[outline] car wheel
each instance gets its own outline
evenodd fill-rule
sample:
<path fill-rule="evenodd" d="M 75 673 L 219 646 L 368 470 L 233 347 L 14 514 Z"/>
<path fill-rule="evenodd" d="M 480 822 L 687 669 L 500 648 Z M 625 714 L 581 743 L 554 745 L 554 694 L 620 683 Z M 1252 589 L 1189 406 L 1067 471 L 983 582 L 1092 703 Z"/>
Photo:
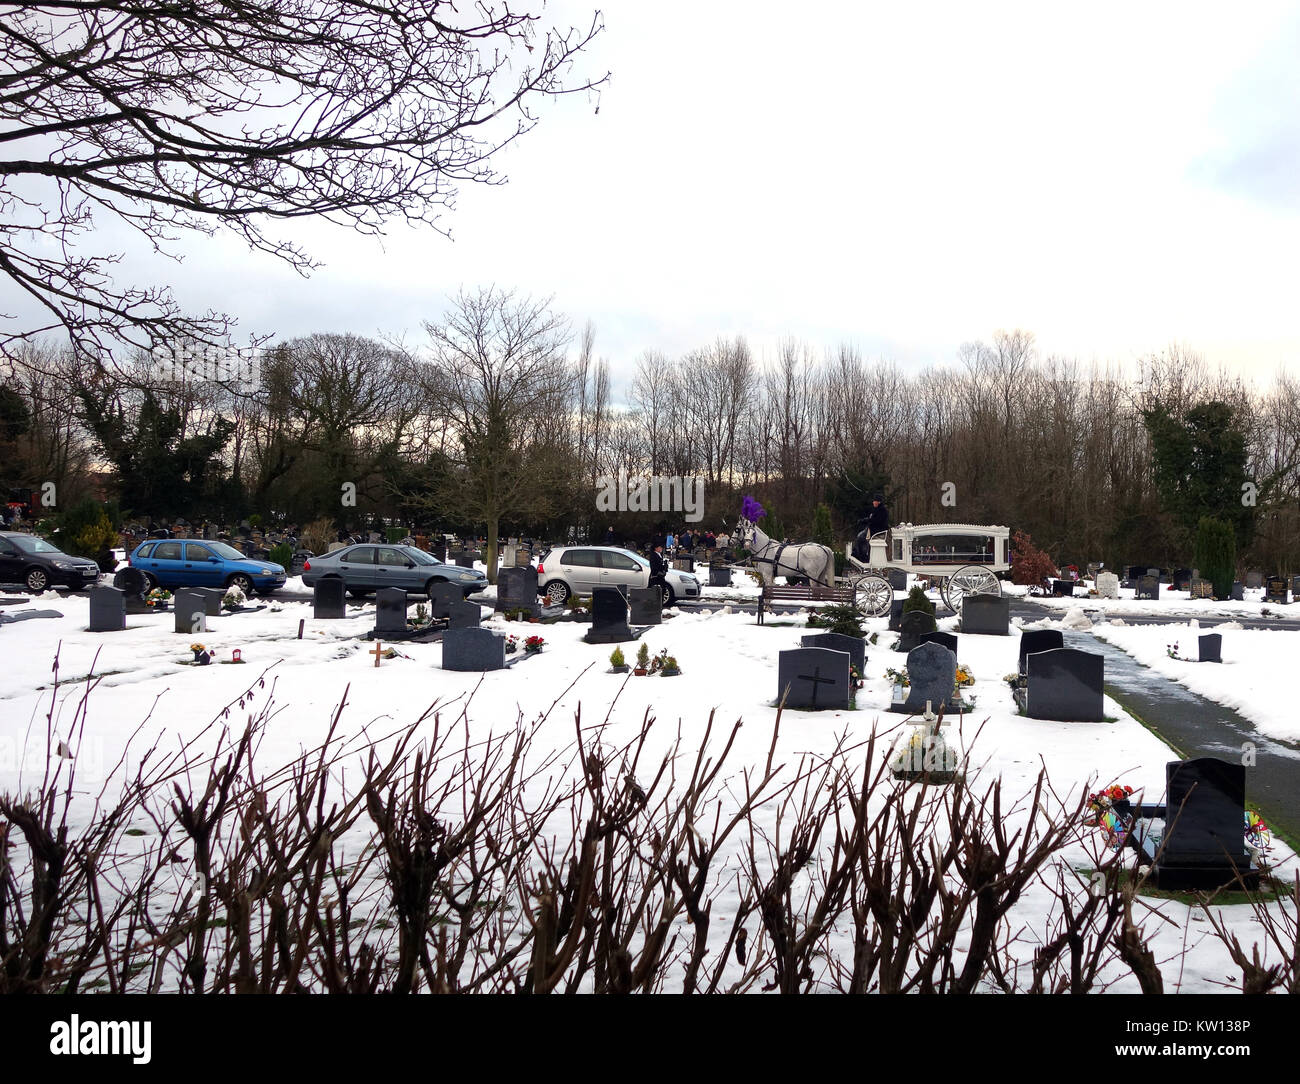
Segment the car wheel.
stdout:
<path fill-rule="evenodd" d="M 43 593 L 49 586 L 49 577 L 45 570 L 38 568 L 34 568 L 29 570 L 25 578 L 25 585 L 30 592 L 37 594 Z"/>
<path fill-rule="evenodd" d="M 153 576 L 147 572 L 142 574 L 144 582 L 144 588 L 143 593 L 146 595 L 151 591 L 159 587 L 158 580 Z"/>
<path fill-rule="evenodd" d="M 227 581 L 227 587 L 236 587 L 244 594 L 246 598 L 251 598 L 255 592 L 255 588 L 252 579 L 245 574 L 234 574 Z"/>
<path fill-rule="evenodd" d="M 348 589 L 348 594 L 352 597 L 358 599 L 364 599 L 371 593 L 363 589 Z"/>
<path fill-rule="evenodd" d="M 564 605 L 571 593 L 567 585 L 562 580 L 554 580 L 545 587 L 545 597 L 548 603 L 555 606 Z"/>
<path fill-rule="evenodd" d="M 662 608 L 667 608 L 675 605 L 675 594 L 673 588 L 666 584 L 661 584 L 660 589 L 662 597 Z"/>

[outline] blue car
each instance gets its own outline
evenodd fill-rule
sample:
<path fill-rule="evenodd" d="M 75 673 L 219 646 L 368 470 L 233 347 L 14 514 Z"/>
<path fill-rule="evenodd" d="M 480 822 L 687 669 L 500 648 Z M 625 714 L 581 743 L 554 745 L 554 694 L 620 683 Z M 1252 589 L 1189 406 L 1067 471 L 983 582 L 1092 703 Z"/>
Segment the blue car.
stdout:
<path fill-rule="evenodd" d="M 278 564 L 250 558 L 223 542 L 210 540 L 149 540 L 137 546 L 128 559 L 129 565 L 143 573 L 149 582 L 149 588 L 158 586 L 169 589 L 182 586 L 215 587 L 237 586 L 250 598 L 253 594 L 268 595 L 286 583 L 286 570 Z"/>

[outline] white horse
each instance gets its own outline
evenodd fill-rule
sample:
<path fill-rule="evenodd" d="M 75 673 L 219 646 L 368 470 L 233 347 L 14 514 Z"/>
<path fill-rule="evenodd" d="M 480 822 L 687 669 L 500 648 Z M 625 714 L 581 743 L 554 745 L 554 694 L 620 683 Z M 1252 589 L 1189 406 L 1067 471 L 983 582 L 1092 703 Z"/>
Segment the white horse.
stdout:
<path fill-rule="evenodd" d="M 733 544 L 742 545 L 751 551 L 753 562 L 765 586 L 774 585 L 777 575 L 806 578 L 813 586 L 834 586 L 834 555 L 830 548 L 819 543 L 782 544 L 773 540 L 749 520 L 740 519 L 733 535 Z"/>

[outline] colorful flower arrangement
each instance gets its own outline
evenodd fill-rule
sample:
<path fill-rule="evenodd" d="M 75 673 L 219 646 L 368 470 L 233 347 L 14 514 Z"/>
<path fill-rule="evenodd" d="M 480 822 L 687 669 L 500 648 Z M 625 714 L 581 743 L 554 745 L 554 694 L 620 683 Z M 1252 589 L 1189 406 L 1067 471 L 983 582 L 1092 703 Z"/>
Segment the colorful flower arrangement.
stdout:
<path fill-rule="evenodd" d="M 1087 806 L 1088 812 L 1083 823 L 1087 827 L 1095 827 L 1101 831 L 1106 842 L 1112 849 L 1117 851 L 1121 849 L 1126 838 L 1127 828 L 1113 809 L 1114 802 L 1128 799 L 1133 793 L 1133 787 L 1116 784 L 1089 795 Z"/>
<path fill-rule="evenodd" d="M 1245 844 L 1258 858 L 1272 846 L 1271 831 L 1256 811 L 1248 810 L 1245 813 Z"/>
<path fill-rule="evenodd" d="M 536 635 L 528 637 L 524 642 L 524 649 L 526 653 L 537 653 L 542 651 L 545 642 L 543 637 Z"/>
<path fill-rule="evenodd" d="M 862 675 L 858 668 L 854 664 L 850 664 L 850 684 L 853 689 L 862 689 L 864 685 Z"/>
<path fill-rule="evenodd" d="M 1167 656 L 1173 659 L 1181 661 L 1193 661 L 1184 658 L 1179 652 L 1180 646 L 1178 642 L 1166 645 Z"/>
<path fill-rule="evenodd" d="M 513 653 L 517 651 L 519 642 L 517 636 L 510 635 L 506 637 L 505 649 L 506 653 Z"/>
<path fill-rule="evenodd" d="M 972 670 L 967 666 L 959 666 L 956 671 L 955 688 L 960 689 L 961 687 L 972 686 L 975 682 L 975 678 Z"/>
<path fill-rule="evenodd" d="M 896 685 L 904 687 L 910 687 L 910 679 L 906 667 L 899 669 L 891 667 L 886 669 L 884 676 L 888 679 L 892 685 Z"/>
<path fill-rule="evenodd" d="M 155 587 L 146 594 L 145 599 L 146 604 L 150 606 L 158 606 L 166 604 L 172 597 L 172 593 L 169 591 L 160 587 Z"/>

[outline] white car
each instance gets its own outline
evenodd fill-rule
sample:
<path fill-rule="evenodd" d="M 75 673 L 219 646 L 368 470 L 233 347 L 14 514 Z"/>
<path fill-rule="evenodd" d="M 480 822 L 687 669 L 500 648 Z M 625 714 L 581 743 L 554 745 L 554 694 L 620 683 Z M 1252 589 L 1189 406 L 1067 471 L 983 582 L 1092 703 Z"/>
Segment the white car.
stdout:
<path fill-rule="evenodd" d="M 645 558 L 627 549 L 601 546 L 566 546 L 552 549 L 542 554 L 537 565 L 539 593 L 554 605 L 563 604 L 570 595 L 589 596 L 595 587 L 648 587 L 650 578 L 650 564 Z M 670 606 L 680 599 L 698 599 L 701 594 L 699 580 L 693 575 L 670 568 L 665 577 L 664 606 Z"/>

